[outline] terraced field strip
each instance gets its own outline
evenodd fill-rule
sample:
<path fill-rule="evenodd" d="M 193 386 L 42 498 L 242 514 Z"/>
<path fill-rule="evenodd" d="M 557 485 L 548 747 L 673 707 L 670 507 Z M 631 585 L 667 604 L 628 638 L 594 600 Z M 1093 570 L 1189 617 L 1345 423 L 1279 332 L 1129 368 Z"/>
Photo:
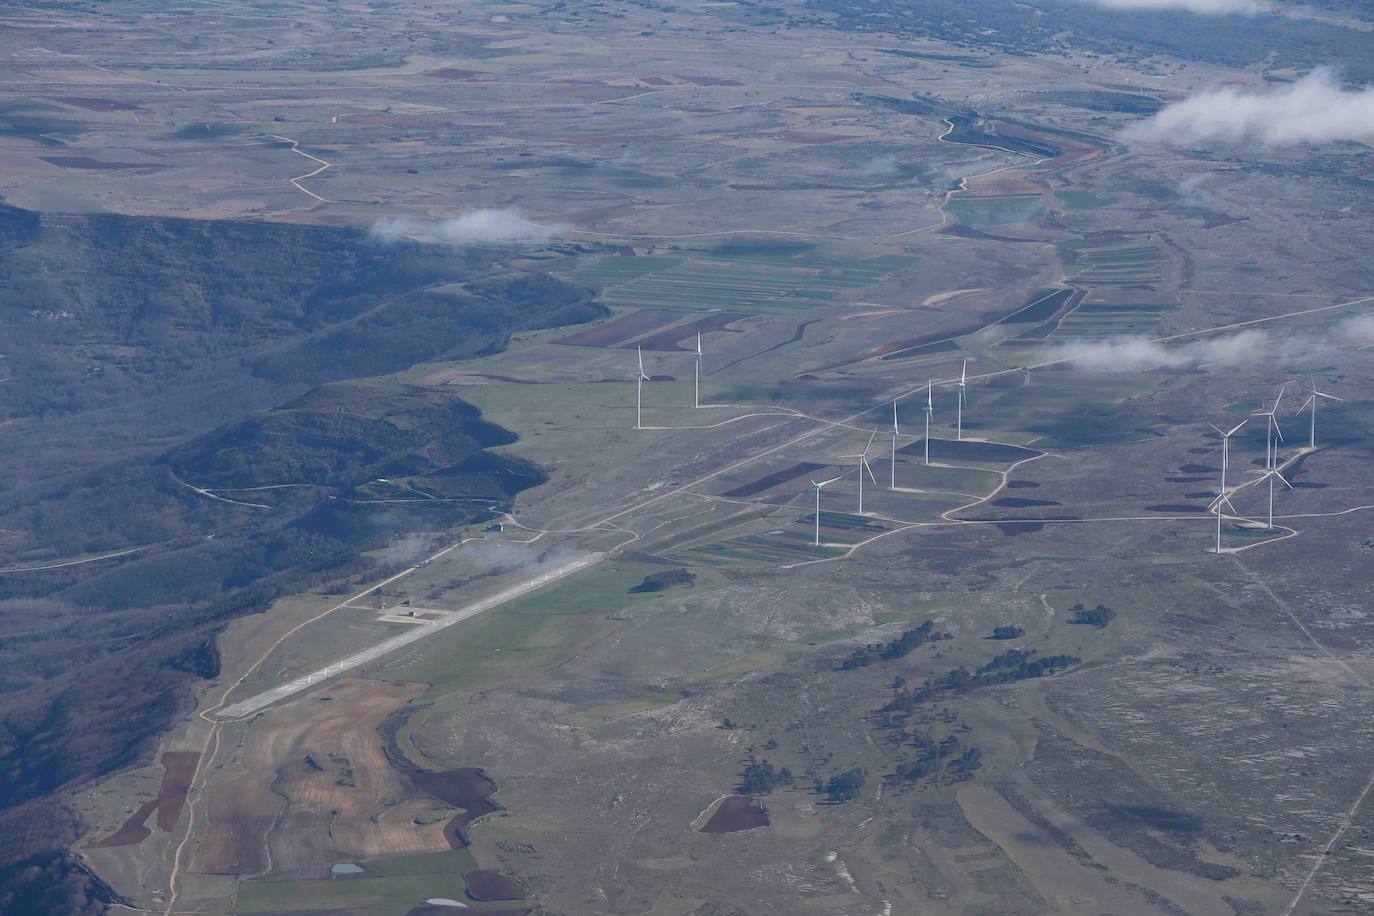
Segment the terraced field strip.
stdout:
<path fill-rule="evenodd" d="M 574 275 L 575 280 L 601 288 L 604 301 L 615 305 L 665 309 L 731 309 L 752 312 L 783 312 L 820 307 L 838 299 L 848 291 L 866 287 L 910 263 L 910 259 L 899 256 L 883 256 L 867 260 L 805 254 L 784 257 L 754 254 L 740 257 L 699 256 L 688 258 L 654 256 L 607 259 Z M 658 261 L 655 265 L 621 265 L 621 261 Z"/>

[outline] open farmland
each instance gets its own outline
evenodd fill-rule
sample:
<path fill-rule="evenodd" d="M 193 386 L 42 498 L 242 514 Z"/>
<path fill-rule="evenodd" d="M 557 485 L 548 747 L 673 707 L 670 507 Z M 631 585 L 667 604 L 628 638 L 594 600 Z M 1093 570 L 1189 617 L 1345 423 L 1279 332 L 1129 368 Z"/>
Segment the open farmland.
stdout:
<path fill-rule="evenodd" d="M 1370 172 L 1365 141 L 1207 144 L 1185 134 L 1139 140 L 1150 115 L 1219 85 L 1239 94 L 1284 93 L 1327 58 L 1347 65 L 1345 93 L 1368 77 L 1369 15 L 1346 3 L 1233 17 L 1066 2 L 492 3 L 57 4 L 22 0 L 0 14 L 0 260 L 8 292 L 0 580 L 0 910 L 41 912 L 58 893 L 87 913 L 439 916 L 453 912 L 683 916 L 1110 913 L 1137 916 L 1362 913 L 1374 898 L 1369 794 L 1374 635 L 1363 576 L 1372 551 Z M 1261 415 L 1283 390 L 1276 446 Z"/>

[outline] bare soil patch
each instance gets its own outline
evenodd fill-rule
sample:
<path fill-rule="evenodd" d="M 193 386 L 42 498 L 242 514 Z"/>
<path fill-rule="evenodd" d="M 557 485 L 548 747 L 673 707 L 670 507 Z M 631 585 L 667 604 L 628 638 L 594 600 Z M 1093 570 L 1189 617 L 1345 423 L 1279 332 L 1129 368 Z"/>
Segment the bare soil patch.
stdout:
<path fill-rule="evenodd" d="M 466 848 L 471 843 L 465 830 L 469 825 L 480 818 L 500 810 L 501 806 L 491 799 L 498 786 L 479 768 L 461 768 L 442 772 L 412 770 L 407 774 L 414 787 L 453 807 L 463 809 L 461 813 L 453 817 L 444 827 L 444 836 L 452 849 Z"/>
<path fill-rule="evenodd" d="M 521 883 L 513 878 L 493 870 L 476 870 L 464 873 L 463 878 L 467 886 L 467 893 L 473 900 L 485 902 L 493 901 L 520 900 L 528 898 L 529 894 Z"/>
<path fill-rule="evenodd" d="M 729 833 L 769 826 L 770 822 L 766 810 L 760 801 L 750 796 L 732 795 L 722 800 L 706 824 L 699 831 L 703 833 Z"/>

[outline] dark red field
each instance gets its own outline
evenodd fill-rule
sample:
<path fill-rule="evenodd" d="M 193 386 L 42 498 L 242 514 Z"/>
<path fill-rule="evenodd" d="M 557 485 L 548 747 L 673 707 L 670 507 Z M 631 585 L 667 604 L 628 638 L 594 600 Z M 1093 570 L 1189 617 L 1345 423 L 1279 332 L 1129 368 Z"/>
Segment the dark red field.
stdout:
<path fill-rule="evenodd" d="M 749 796 L 728 796 L 722 801 L 700 832 L 714 834 L 736 832 L 761 827 L 767 827 L 770 823 L 766 810 L 758 800 Z"/>
<path fill-rule="evenodd" d="M 467 894 L 474 900 L 483 902 L 527 899 L 529 895 L 523 885 L 515 879 L 494 870 L 476 870 L 464 873 L 463 878 L 467 886 Z"/>
<path fill-rule="evenodd" d="M 553 343 L 570 346 L 601 347 L 614 347 L 647 333 L 667 326 L 686 317 L 682 312 L 659 309 L 641 309 L 601 325 L 594 326 L 558 339 Z"/>
<path fill-rule="evenodd" d="M 115 833 L 91 845 L 97 848 L 136 845 L 151 835 L 151 830 L 145 825 L 148 818 L 156 809 L 158 829 L 168 833 L 175 828 L 186 799 L 186 795 L 200 757 L 199 751 L 173 751 L 164 753 L 162 759 L 164 770 L 157 797 L 146 802 L 124 822 Z"/>
<path fill-rule="evenodd" d="M 441 772 L 415 770 L 407 774 L 416 788 L 452 806 L 463 809 L 463 813 L 456 816 L 445 826 L 445 836 L 452 848 L 459 849 L 469 846 L 466 827 L 483 816 L 501 810 L 501 806 L 490 799 L 498 788 L 480 768 L 464 768 Z"/>
<path fill-rule="evenodd" d="M 825 468 L 828 465 L 806 462 L 801 462 L 782 469 L 737 486 L 720 495 L 731 498 L 743 498 L 752 496 L 787 482 Z"/>

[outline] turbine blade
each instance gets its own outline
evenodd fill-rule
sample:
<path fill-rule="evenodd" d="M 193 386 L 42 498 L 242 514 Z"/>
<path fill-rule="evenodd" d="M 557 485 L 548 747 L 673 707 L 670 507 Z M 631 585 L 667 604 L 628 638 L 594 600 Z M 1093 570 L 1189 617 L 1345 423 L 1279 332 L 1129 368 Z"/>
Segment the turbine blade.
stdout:
<path fill-rule="evenodd" d="M 1290 489 L 1294 489 L 1293 485 L 1276 469 L 1271 472 L 1275 478 L 1276 477 L 1286 486 Z"/>
<path fill-rule="evenodd" d="M 874 428 L 866 445 L 865 448 L 861 454 L 861 457 L 866 455 L 871 448 L 872 444 L 875 439 L 878 432 L 878 428 Z"/>
<path fill-rule="evenodd" d="M 962 362 L 960 383 L 962 384 L 966 383 L 966 377 L 967 359 L 964 359 Z"/>
<path fill-rule="evenodd" d="M 1236 513 L 1237 511 L 1225 493 L 1222 493 L 1208 505 L 1208 510 L 1219 510 L 1219 507 L 1224 504 L 1229 507 L 1232 512 Z"/>
<path fill-rule="evenodd" d="M 1297 410 L 1293 411 L 1296 414 L 1301 412 L 1306 409 L 1315 401 L 1316 395 L 1312 394 Z"/>
<path fill-rule="evenodd" d="M 642 355 L 642 348 L 637 346 L 637 353 L 639 369 L 640 376 L 645 376 L 645 373 Z"/>
<path fill-rule="evenodd" d="M 1286 390 L 1287 384 L 1286 382 L 1285 384 L 1281 386 L 1280 391 L 1276 397 L 1271 413 L 1278 410 L 1279 404 Z"/>
<path fill-rule="evenodd" d="M 1320 397 L 1325 398 L 1336 401 L 1342 401 L 1342 398 L 1318 391 L 1314 391 L 1314 395 Z"/>
<path fill-rule="evenodd" d="M 873 483 L 876 485 L 877 481 L 869 464 L 864 457 L 861 461 L 861 466 L 868 474 Z"/>
<path fill-rule="evenodd" d="M 1247 423 L 1249 418 L 1246 418 L 1230 430 L 1226 435 L 1228 438 L 1233 435 Z"/>
<path fill-rule="evenodd" d="M 1279 441 L 1285 441 L 1279 425 L 1275 416 L 1271 413 L 1269 417 Z"/>

